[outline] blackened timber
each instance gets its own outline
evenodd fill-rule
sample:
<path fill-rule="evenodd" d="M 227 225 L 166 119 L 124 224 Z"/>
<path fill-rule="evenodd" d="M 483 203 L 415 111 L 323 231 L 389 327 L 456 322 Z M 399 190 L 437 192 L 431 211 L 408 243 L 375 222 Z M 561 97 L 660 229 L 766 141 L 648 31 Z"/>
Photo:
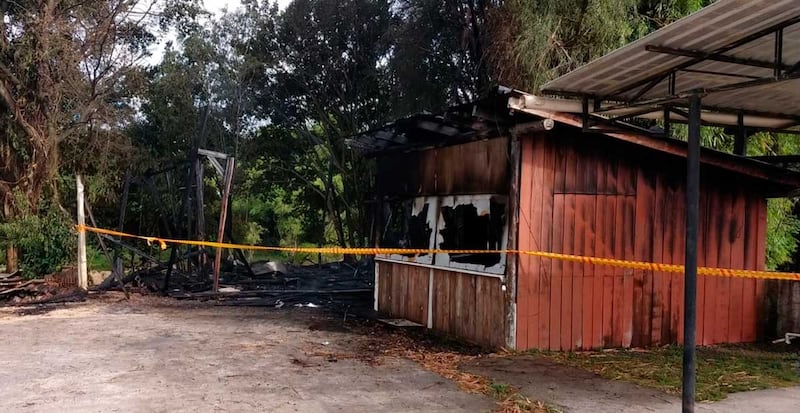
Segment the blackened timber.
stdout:
<path fill-rule="evenodd" d="M 171 248 L 170 256 L 167 267 L 162 291 L 163 293 L 167 293 L 169 290 L 170 281 L 175 263 L 176 263 L 177 253 L 177 245 L 173 245 Z"/>
<path fill-rule="evenodd" d="M 235 163 L 233 158 L 228 158 L 226 164 L 224 186 L 222 197 L 217 242 L 224 242 L 224 233 L 228 211 L 228 203 L 230 195 L 233 177 L 234 167 Z M 215 292 L 219 290 L 219 279 L 221 260 L 223 252 L 222 248 L 218 246 L 215 258 L 213 281 L 213 289 Z"/>

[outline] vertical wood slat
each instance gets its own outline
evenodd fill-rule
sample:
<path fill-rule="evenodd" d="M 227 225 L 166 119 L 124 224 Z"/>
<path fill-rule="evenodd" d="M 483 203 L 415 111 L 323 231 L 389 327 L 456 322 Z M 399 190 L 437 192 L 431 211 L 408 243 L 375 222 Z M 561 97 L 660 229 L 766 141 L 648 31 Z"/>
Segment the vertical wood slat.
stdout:
<path fill-rule="evenodd" d="M 729 233 L 731 245 L 730 266 L 735 269 L 744 269 L 744 257 L 748 253 L 745 249 L 745 239 L 744 235 L 745 227 L 746 205 L 745 194 L 740 190 L 736 190 L 732 204 Z M 730 280 L 731 286 L 729 300 L 729 304 L 730 312 L 728 322 L 728 330 L 729 334 L 728 339 L 732 342 L 742 342 L 743 337 L 744 311 L 744 287 L 747 280 L 740 278 L 735 278 Z"/>
<path fill-rule="evenodd" d="M 759 200 L 753 196 L 747 196 L 746 201 L 744 240 L 744 246 L 746 253 L 744 256 L 744 268 L 754 270 L 758 268 L 757 261 L 758 238 L 759 234 L 758 225 L 759 227 L 758 204 Z M 758 304 L 756 287 L 757 283 L 755 279 L 745 279 L 743 286 L 742 315 L 742 340 L 746 342 L 755 341 L 757 337 Z"/>
<path fill-rule="evenodd" d="M 535 159 L 537 151 L 533 143 L 534 138 L 520 139 L 521 148 L 520 195 L 520 203 L 518 237 L 519 249 L 524 250 L 535 249 L 532 240 L 533 220 L 537 213 L 534 207 L 533 177 L 536 166 Z M 528 255 L 518 256 L 517 311 L 516 341 L 518 348 L 538 348 L 538 341 L 530 339 L 528 335 L 529 325 L 533 323 L 530 307 L 535 301 L 535 294 L 533 284 L 537 283 L 539 275 L 538 266 L 539 261 Z"/>
<path fill-rule="evenodd" d="M 562 337 L 564 333 L 562 326 L 562 319 L 563 311 L 562 302 L 563 272 L 563 264 L 557 260 L 552 260 L 552 270 L 550 294 L 550 350 L 561 350 L 563 341 Z M 552 196 L 554 200 L 553 213 L 552 251 L 562 253 L 563 251 L 563 221 L 565 205 L 563 194 L 556 194 Z"/>
<path fill-rule="evenodd" d="M 664 297 L 666 291 L 668 296 L 668 287 L 665 283 L 666 277 L 664 273 L 660 272 L 652 272 L 652 289 L 650 314 L 651 322 L 650 331 L 644 333 L 649 334 L 649 343 L 652 345 L 659 345 L 663 343 L 662 336 L 663 321 L 668 310 L 668 301 Z M 663 177 L 655 176 L 654 185 L 653 228 L 652 249 L 651 254 L 653 262 L 664 263 L 664 246 L 666 242 L 665 237 L 667 233 L 664 224 L 664 218 L 665 210 L 662 206 L 665 201 L 666 190 Z"/>
<path fill-rule="evenodd" d="M 554 251 L 553 237 L 554 225 L 554 193 L 556 169 L 556 153 L 549 137 L 544 141 L 543 158 L 543 185 L 539 190 L 542 196 L 541 228 L 539 240 L 542 250 Z M 554 268 L 553 260 L 540 260 L 541 275 L 539 280 L 540 284 L 538 305 L 540 322 L 539 331 L 539 338 L 540 348 L 551 348 L 550 344 L 552 339 L 551 325 L 552 303 L 551 299 L 554 281 Z"/>
<path fill-rule="evenodd" d="M 634 279 L 632 270 L 625 270 L 625 275 L 623 279 L 623 304 L 626 312 L 623 316 L 623 346 L 627 347 L 631 346 L 633 331 L 633 319 L 632 315 L 633 307 L 633 294 L 634 290 L 633 285 Z M 626 196 L 624 200 L 624 206 L 623 210 L 624 216 L 623 223 L 625 227 L 622 235 L 623 239 L 624 252 L 623 259 L 630 260 L 634 259 L 635 208 L 636 196 Z"/>
<path fill-rule="evenodd" d="M 564 262 L 562 273 L 562 310 L 561 349 L 574 350 L 575 346 L 574 336 L 575 332 L 575 324 L 581 324 L 578 319 L 580 312 L 579 305 L 581 300 L 575 300 L 582 295 L 577 291 L 580 287 L 575 283 L 577 263 Z M 562 248 L 564 254 L 574 254 L 576 231 L 576 200 L 574 195 L 564 195 L 565 208 L 563 220 L 564 229 L 563 233 L 564 237 Z M 567 153 L 565 173 L 565 187 L 575 187 L 577 179 L 577 155 L 572 147 L 566 149 Z"/>
<path fill-rule="evenodd" d="M 697 246 L 698 250 L 697 259 L 698 261 L 697 266 L 708 266 L 707 256 L 706 252 L 708 223 L 708 197 L 705 193 L 704 188 L 701 184 L 699 201 L 698 238 Z M 697 279 L 697 299 L 696 330 L 697 344 L 703 345 L 705 318 L 705 282 L 708 277 L 700 276 Z"/>
<path fill-rule="evenodd" d="M 733 210 L 733 198 L 728 191 L 720 192 L 717 196 L 720 203 L 719 207 L 714 212 L 719 218 L 719 228 L 715 229 L 719 235 L 719 244 L 717 266 L 724 268 L 731 268 L 731 251 L 733 240 L 730 233 Z M 716 301 L 716 313 L 714 335 L 713 339 L 715 344 L 729 342 L 729 326 L 731 290 L 731 277 L 715 277 L 717 286 L 715 291 Z"/>
<path fill-rule="evenodd" d="M 622 268 L 613 268 L 614 278 L 613 294 L 612 347 L 630 346 L 630 341 L 625 345 L 624 338 L 632 322 L 632 282 L 626 282 L 630 275 L 630 271 Z M 613 255 L 617 257 L 626 258 L 626 231 L 632 229 L 633 222 L 625 226 L 626 217 L 627 197 L 619 197 L 616 201 L 613 232 Z M 614 174 L 617 193 L 624 193 L 625 189 L 621 177 L 624 173 L 625 166 L 621 162 L 617 162 Z M 630 297 L 626 292 L 629 286 L 631 290 Z M 626 303 L 626 296 L 629 298 Z"/>
<path fill-rule="evenodd" d="M 554 196 L 552 245 L 553 252 L 563 253 L 565 202 L 564 196 L 567 161 L 563 145 L 556 145 Z M 550 323 L 551 329 L 550 350 L 559 350 L 563 348 L 564 341 L 563 315 L 564 315 L 562 290 L 564 282 L 565 263 L 559 260 L 552 260 L 551 302 Z"/>
<path fill-rule="evenodd" d="M 760 199 L 757 204 L 758 206 L 758 232 L 757 239 L 758 243 L 756 247 L 756 270 L 765 270 L 766 266 L 766 243 L 767 221 L 767 201 L 764 199 Z M 762 279 L 756 279 L 756 296 L 757 320 L 765 320 L 767 316 L 765 305 L 765 293 L 766 281 Z M 758 328 L 758 338 L 762 338 L 766 333 L 763 328 Z M 760 327 L 764 327 L 762 322 Z"/>
<path fill-rule="evenodd" d="M 633 229 L 635 233 L 635 246 L 634 259 L 638 261 L 652 262 L 653 256 L 653 244 L 654 232 L 653 228 L 655 204 L 655 190 L 653 180 L 654 176 L 643 168 L 638 168 L 636 198 L 635 225 Z M 636 270 L 634 274 L 634 307 L 633 311 L 634 333 L 632 340 L 632 345 L 637 347 L 650 345 L 653 285 L 653 271 Z"/>
<path fill-rule="evenodd" d="M 718 253 L 720 246 L 719 228 L 721 224 L 721 219 L 719 211 L 721 204 L 719 196 L 715 193 L 709 192 L 707 187 L 705 187 L 707 200 L 705 226 L 702 231 L 706 236 L 703 246 L 702 253 L 705 257 L 706 261 L 706 266 L 714 267 L 718 266 L 719 255 Z M 701 338 L 697 342 L 706 345 L 714 344 L 715 331 L 717 324 L 717 293 L 720 280 L 716 277 L 699 277 L 704 279 L 704 295 L 703 314 L 704 326 Z"/>
<path fill-rule="evenodd" d="M 532 213 L 531 226 L 528 230 L 530 237 L 529 245 L 535 250 L 542 251 L 550 247 L 544 245 L 541 234 L 543 223 L 546 184 L 545 179 L 546 168 L 545 163 L 546 148 L 543 137 L 536 137 L 529 148 L 533 151 L 533 169 L 530 193 Z M 530 276 L 530 295 L 532 299 L 527 307 L 530 323 L 528 330 L 528 341 L 537 348 L 542 348 L 540 333 L 541 313 L 539 299 L 541 294 L 543 273 L 544 266 L 541 258 L 528 257 L 529 266 L 533 272 Z"/>
<path fill-rule="evenodd" d="M 669 207 L 673 212 L 673 231 L 672 264 L 685 264 L 685 220 L 686 216 L 685 199 L 686 198 L 685 187 L 680 183 L 678 183 L 672 197 L 673 201 Z M 683 307 L 685 282 L 683 274 L 672 274 L 671 281 L 671 299 L 673 311 L 671 315 L 672 337 L 672 343 L 683 343 L 683 320 L 684 314 Z"/>

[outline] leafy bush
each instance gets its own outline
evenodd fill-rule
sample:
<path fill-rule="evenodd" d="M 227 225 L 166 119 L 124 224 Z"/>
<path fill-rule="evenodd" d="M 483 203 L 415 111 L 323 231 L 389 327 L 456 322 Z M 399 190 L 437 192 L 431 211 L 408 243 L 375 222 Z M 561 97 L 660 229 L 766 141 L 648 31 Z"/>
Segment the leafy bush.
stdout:
<path fill-rule="evenodd" d="M 768 204 L 766 265 L 768 269 L 775 269 L 784 264 L 791 262 L 793 255 L 797 248 L 798 240 L 797 238 L 800 233 L 800 220 L 797 216 L 793 214 L 796 199 L 791 199 L 782 198 L 778 199 L 770 199 Z"/>
<path fill-rule="evenodd" d="M 72 223 L 66 215 L 59 208 L 48 203 L 44 203 L 39 214 L 33 213 L 24 213 L 20 216 L 13 218 L 10 222 L 0 223 L 0 243 L 4 247 L 9 243 L 13 243 L 19 250 L 19 265 L 25 277 L 32 278 L 58 271 L 66 264 L 74 261 L 75 256 L 76 236 Z"/>

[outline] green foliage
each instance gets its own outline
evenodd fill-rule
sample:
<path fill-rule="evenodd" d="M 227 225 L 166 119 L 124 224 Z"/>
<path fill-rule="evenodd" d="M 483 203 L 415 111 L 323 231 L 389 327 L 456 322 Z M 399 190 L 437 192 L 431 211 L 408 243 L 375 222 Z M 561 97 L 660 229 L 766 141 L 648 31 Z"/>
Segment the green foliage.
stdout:
<path fill-rule="evenodd" d="M 497 14 L 494 24 L 494 48 L 492 58 L 496 76 L 501 83 L 534 92 L 544 82 L 565 73 L 626 43 L 635 29 L 635 23 L 632 19 L 638 0 L 615 0 L 597 1 L 575 0 L 508 0 Z"/>
<path fill-rule="evenodd" d="M 771 199 L 768 201 L 767 216 L 767 243 L 766 264 L 768 269 L 777 269 L 778 267 L 791 261 L 798 247 L 798 243 L 797 239 L 800 234 L 800 219 L 793 213 L 798 199 Z"/>
<path fill-rule="evenodd" d="M 43 202 L 41 206 L 41 213 L 27 212 L 8 221 L 0 224 L 0 244 L 4 247 L 9 243 L 13 243 L 20 251 L 20 268 L 25 276 L 29 278 L 46 275 L 60 270 L 63 265 L 74 261 L 76 248 L 76 237 L 73 225 L 67 216 L 57 207 L 48 202 Z M 22 197 L 18 195 L 18 202 L 22 202 Z M 23 211 L 31 211 L 27 208 Z"/>
<path fill-rule="evenodd" d="M 96 271 L 111 270 L 112 266 L 111 262 L 101 249 L 90 245 L 91 246 L 87 246 L 87 266 L 89 271 L 96 270 Z"/>

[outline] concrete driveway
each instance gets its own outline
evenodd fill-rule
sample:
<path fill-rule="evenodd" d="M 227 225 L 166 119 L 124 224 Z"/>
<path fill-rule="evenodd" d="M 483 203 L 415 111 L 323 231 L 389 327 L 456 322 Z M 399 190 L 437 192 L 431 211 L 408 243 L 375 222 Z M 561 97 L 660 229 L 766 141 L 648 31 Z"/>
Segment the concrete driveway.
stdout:
<path fill-rule="evenodd" d="M 488 397 L 462 392 L 451 382 L 404 359 L 386 357 L 379 361 L 359 355 L 367 336 L 351 332 L 347 324 L 327 316 L 317 309 L 285 309 L 220 307 L 152 298 L 136 298 L 128 302 L 113 296 L 61 308 L 39 315 L 18 315 L 13 308 L 0 308 L 0 363 L 3 373 L 0 377 L 0 411 L 5 412 L 333 412 L 398 412 L 470 412 L 491 410 L 495 404 Z"/>

